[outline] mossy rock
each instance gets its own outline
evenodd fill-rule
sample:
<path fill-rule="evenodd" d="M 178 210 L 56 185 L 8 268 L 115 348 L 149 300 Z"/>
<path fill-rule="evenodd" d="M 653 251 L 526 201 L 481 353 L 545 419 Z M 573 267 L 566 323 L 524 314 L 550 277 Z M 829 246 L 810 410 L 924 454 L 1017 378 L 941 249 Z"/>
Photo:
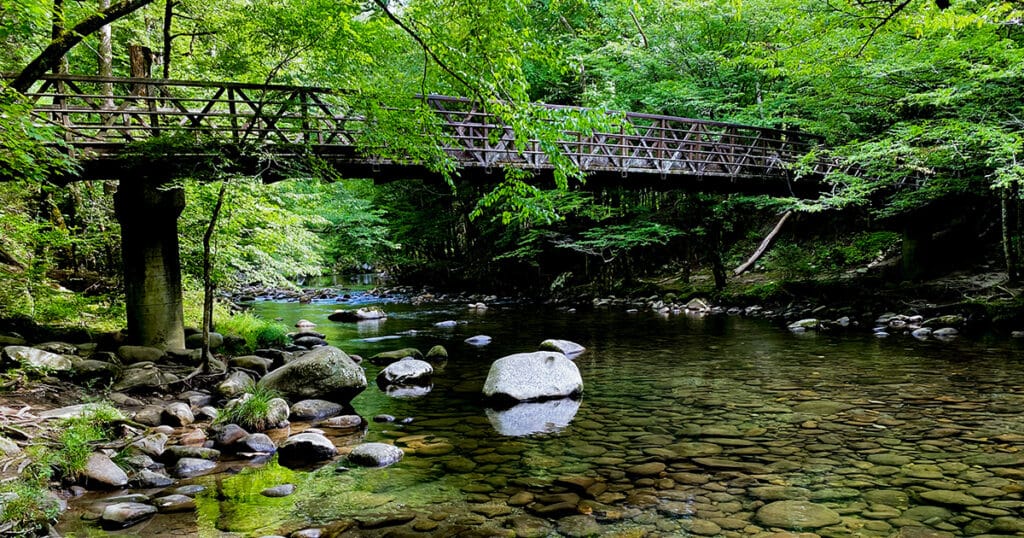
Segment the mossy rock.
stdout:
<path fill-rule="evenodd" d="M 423 359 L 423 355 L 418 349 L 409 347 L 386 352 L 379 353 L 369 358 L 369 360 L 372 364 L 379 365 L 388 365 L 407 357 L 411 357 L 415 359 Z"/>

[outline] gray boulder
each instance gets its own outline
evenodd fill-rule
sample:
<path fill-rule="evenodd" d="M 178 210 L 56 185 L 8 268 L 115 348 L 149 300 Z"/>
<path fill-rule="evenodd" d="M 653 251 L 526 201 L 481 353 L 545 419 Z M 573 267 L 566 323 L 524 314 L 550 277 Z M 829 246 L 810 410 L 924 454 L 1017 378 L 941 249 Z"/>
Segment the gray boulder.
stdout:
<path fill-rule="evenodd" d="M 153 499 L 152 501 L 160 513 L 173 513 L 194 511 L 196 508 L 195 500 L 191 497 L 179 494 L 172 494 Z"/>
<path fill-rule="evenodd" d="M 133 364 L 143 362 L 157 362 L 161 360 L 165 354 L 163 350 L 154 347 L 127 345 L 118 348 L 117 355 L 123 364 Z"/>
<path fill-rule="evenodd" d="M 568 340 L 554 339 L 548 339 L 541 342 L 539 349 L 543 351 L 555 351 L 563 354 L 570 359 L 584 352 L 586 348 L 579 344 Z"/>
<path fill-rule="evenodd" d="M 162 389 L 169 384 L 177 382 L 180 379 L 175 375 L 171 373 L 163 371 L 151 363 L 140 363 L 124 370 L 122 378 L 114 385 L 113 390 L 125 392 L 130 391 L 154 389 Z"/>
<path fill-rule="evenodd" d="M 448 360 L 448 352 L 442 345 L 435 345 L 428 351 L 425 357 L 425 360 L 433 364 L 444 362 Z"/>
<path fill-rule="evenodd" d="M 791 323 L 787 326 L 790 331 L 796 333 L 800 333 L 813 330 L 818 330 L 821 328 L 821 324 L 820 320 L 813 318 L 806 318 Z"/>
<path fill-rule="evenodd" d="M 416 348 L 405 348 L 396 350 L 379 353 L 369 358 L 369 360 L 372 364 L 379 365 L 388 365 L 408 357 L 419 359 L 423 358 L 423 354 Z"/>
<path fill-rule="evenodd" d="M 167 443 L 169 440 L 166 433 L 151 433 L 147 436 L 131 444 L 132 449 L 148 456 L 159 458 L 167 448 Z"/>
<path fill-rule="evenodd" d="M 154 488 L 162 488 L 172 485 L 175 481 L 169 477 L 159 472 L 152 471 L 147 469 L 142 469 L 132 478 L 132 486 L 145 489 Z"/>
<path fill-rule="evenodd" d="M 277 448 L 272 439 L 264 433 L 254 433 L 246 436 L 234 442 L 231 447 L 236 453 L 251 454 L 255 453 L 270 454 L 275 452 Z"/>
<path fill-rule="evenodd" d="M 134 502 L 123 502 L 109 505 L 105 507 L 101 517 L 101 522 L 104 527 L 112 529 L 126 528 L 141 522 L 156 514 L 158 510 L 155 506 Z"/>
<path fill-rule="evenodd" d="M 492 339 L 490 336 L 484 335 L 476 335 L 463 340 L 466 344 L 477 347 L 482 347 L 487 345 L 491 343 Z"/>
<path fill-rule="evenodd" d="M 356 322 L 360 321 L 386 319 L 387 315 L 380 307 L 364 307 L 354 311 L 350 310 L 337 310 L 328 316 L 328 320 L 339 322 Z"/>
<path fill-rule="evenodd" d="M 18 363 L 23 367 L 31 369 L 49 372 L 67 372 L 72 370 L 73 365 L 71 360 L 67 357 L 39 349 L 23 346 L 8 346 L 3 349 L 3 354 L 10 360 Z"/>
<path fill-rule="evenodd" d="M 193 334 L 186 337 L 185 344 L 187 349 L 201 349 L 203 342 L 201 333 Z M 209 335 L 210 350 L 218 349 L 224 345 L 224 337 L 222 334 L 215 332 L 210 332 Z"/>
<path fill-rule="evenodd" d="M 185 457 L 180 459 L 175 463 L 174 470 L 174 474 L 181 478 L 187 478 L 205 474 L 216 468 L 216 462 L 205 459 Z"/>
<path fill-rule="evenodd" d="M 577 396 L 583 392 L 583 382 L 577 366 L 563 354 L 549 351 L 515 354 L 499 359 L 492 364 L 483 388 L 484 395 L 489 398 L 509 401 L 535 401 Z"/>
<path fill-rule="evenodd" d="M 433 368 L 430 363 L 421 360 L 413 359 L 405 359 L 393 363 L 384 368 L 378 375 L 376 379 L 378 386 L 384 387 L 390 385 L 426 385 L 430 384 L 430 380 L 433 373 Z"/>
<path fill-rule="evenodd" d="M 236 370 L 231 373 L 225 380 L 218 384 L 216 389 L 219 394 L 226 398 L 234 398 L 245 393 L 247 389 L 255 383 L 254 379 L 247 372 Z"/>
<path fill-rule="evenodd" d="M 337 455 L 337 450 L 333 443 L 323 435 L 316 433 L 305 432 L 290 437 L 283 442 L 278 449 L 279 458 L 282 463 L 289 464 L 308 464 L 327 460 Z"/>
<path fill-rule="evenodd" d="M 97 360 L 81 360 L 73 364 L 73 372 L 72 377 L 77 381 L 82 382 L 93 380 L 106 384 L 116 378 L 119 374 L 119 367 L 113 363 Z"/>
<path fill-rule="evenodd" d="M 172 402 L 163 409 L 162 416 L 162 422 L 175 427 L 185 426 L 196 421 L 189 405 L 183 402 Z"/>
<path fill-rule="evenodd" d="M 229 366 L 236 368 L 241 368 L 250 370 L 261 376 L 266 374 L 272 366 L 274 361 L 269 358 L 252 355 L 246 355 L 229 359 Z"/>
<path fill-rule="evenodd" d="M 320 420 L 340 415 L 345 412 L 345 407 L 337 403 L 324 400 L 311 399 L 300 401 L 292 405 L 290 411 L 290 418 L 294 420 L 309 421 Z"/>
<path fill-rule="evenodd" d="M 115 488 L 122 487 L 128 484 L 128 477 L 124 470 L 117 466 L 109 457 L 102 453 L 97 452 L 90 455 L 82 472 L 82 477 L 86 480 L 86 484 L 90 486 L 98 486 L 104 488 Z"/>
<path fill-rule="evenodd" d="M 354 464 L 366 467 L 382 467 L 391 465 L 401 460 L 405 453 L 396 446 L 383 443 L 364 443 L 354 448 L 347 457 L 348 461 Z"/>
<path fill-rule="evenodd" d="M 54 341 L 33 345 L 34 348 L 60 355 L 77 355 L 79 352 L 78 346 L 66 342 Z"/>
<path fill-rule="evenodd" d="M 0 457 L 9 456 L 13 456 L 18 454 L 22 451 L 20 447 L 13 441 L 7 438 L 0 435 Z"/>
<path fill-rule="evenodd" d="M 304 337 L 295 338 L 292 343 L 298 346 L 311 348 L 314 347 L 327 345 L 326 340 L 322 338 L 314 336 L 302 336 Z"/>
<path fill-rule="evenodd" d="M 269 373 L 259 381 L 258 386 L 275 390 L 285 398 L 295 401 L 306 399 L 324 399 L 341 403 L 347 403 L 366 388 L 367 382 L 363 369 L 340 349 L 332 346 L 324 346 L 316 348 L 303 356 Z"/>

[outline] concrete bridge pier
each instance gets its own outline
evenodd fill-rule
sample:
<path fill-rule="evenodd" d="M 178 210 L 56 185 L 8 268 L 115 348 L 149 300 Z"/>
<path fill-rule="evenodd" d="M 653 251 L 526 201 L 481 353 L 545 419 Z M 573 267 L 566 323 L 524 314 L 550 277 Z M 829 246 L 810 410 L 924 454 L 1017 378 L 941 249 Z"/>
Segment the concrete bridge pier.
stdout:
<path fill-rule="evenodd" d="M 184 348 L 183 307 L 177 221 L 185 205 L 185 196 L 181 187 L 147 178 L 138 178 L 121 181 L 115 197 L 115 212 L 121 227 L 123 267 L 126 297 L 128 336 L 130 343 L 164 348 Z"/>

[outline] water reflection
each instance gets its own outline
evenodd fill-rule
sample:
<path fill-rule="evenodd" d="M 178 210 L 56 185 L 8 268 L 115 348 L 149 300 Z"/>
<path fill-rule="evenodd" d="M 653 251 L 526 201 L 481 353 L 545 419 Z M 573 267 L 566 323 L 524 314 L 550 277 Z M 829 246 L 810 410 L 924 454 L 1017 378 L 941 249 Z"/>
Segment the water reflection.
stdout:
<path fill-rule="evenodd" d="M 486 413 L 487 417 L 495 431 L 502 435 L 516 437 L 525 436 L 542 433 L 552 433 L 557 432 L 568 426 L 578 412 L 581 401 L 569 399 L 559 399 L 540 402 L 533 402 L 521 403 L 507 409 L 497 410 L 487 408 Z"/>
<path fill-rule="evenodd" d="M 396 385 L 392 384 L 383 388 L 388 397 L 399 399 L 414 399 L 423 397 L 430 393 L 433 388 L 432 383 L 424 386 L 410 385 Z"/>

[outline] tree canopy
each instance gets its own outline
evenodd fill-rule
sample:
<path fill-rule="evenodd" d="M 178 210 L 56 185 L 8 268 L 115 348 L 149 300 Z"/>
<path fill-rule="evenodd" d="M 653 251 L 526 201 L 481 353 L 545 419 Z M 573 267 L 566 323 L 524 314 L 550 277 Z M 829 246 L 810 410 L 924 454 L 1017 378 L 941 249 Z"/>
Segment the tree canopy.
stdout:
<path fill-rule="evenodd" d="M 17 93 L 62 53 L 72 73 L 93 74 L 102 51 L 94 31 L 103 22 L 113 23 L 113 69 L 116 76 L 130 74 L 128 45 L 148 47 L 158 60 L 152 76 L 327 86 L 348 90 L 352 103 L 376 122 L 368 144 L 386 143 L 400 158 L 417 160 L 448 174 L 457 192 L 435 192 L 415 202 L 401 197 L 424 195 L 417 187 L 324 186 L 314 181 L 264 189 L 239 180 L 223 233 L 238 240 L 225 242 L 226 266 L 237 279 L 287 277 L 327 266 L 436 262 L 439 256 L 487 244 L 486 260 L 536 261 L 539 252 L 580 255 L 597 264 L 643 253 L 652 246 L 711 240 L 728 231 L 738 218 L 710 208 L 765 207 L 813 212 L 855 209 L 876 218 L 898 218 L 960 196 L 1003 201 L 1004 225 L 1014 222 L 1021 180 L 1024 5 L 1017 1 L 845 0 L 824 3 L 811 0 L 629 0 L 412 0 L 405 2 L 338 0 L 123 0 L 112 5 L 15 0 L 0 7 L 0 69 L 22 75 L 3 92 L 0 132 L 5 148 L 0 169 L 6 178 L 39 180 L 74 163 L 61 157 L 52 131 L 31 122 Z M 776 201 L 635 195 L 578 192 L 584 178 L 548 144 L 559 168 L 553 184 L 512 169 L 496 185 L 467 185 L 445 156 L 442 135 L 426 145 L 421 133 L 437 132 L 436 117 L 419 95 L 459 95 L 488 104 L 515 131 L 520 148 L 528 139 L 557 140 L 563 128 L 585 131 L 615 120 L 603 111 L 633 111 L 711 119 L 810 132 L 825 137 L 829 153 L 852 165 L 835 174 L 818 199 Z M 533 102 L 593 107 L 599 114 L 550 112 Z M 446 230 L 434 245 L 411 233 L 427 225 Z M 206 186 L 188 187 L 198 209 L 208 200 Z M 682 208 L 701 218 L 684 226 Z M 187 261 L 197 243 L 185 233 Z M 189 213 L 184 222 L 195 224 L 202 215 Z M 278 251 L 287 236 L 293 248 Z M 324 180 L 329 172 L 305 174 Z M 117 229 L 106 219 L 107 234 Z"/>

